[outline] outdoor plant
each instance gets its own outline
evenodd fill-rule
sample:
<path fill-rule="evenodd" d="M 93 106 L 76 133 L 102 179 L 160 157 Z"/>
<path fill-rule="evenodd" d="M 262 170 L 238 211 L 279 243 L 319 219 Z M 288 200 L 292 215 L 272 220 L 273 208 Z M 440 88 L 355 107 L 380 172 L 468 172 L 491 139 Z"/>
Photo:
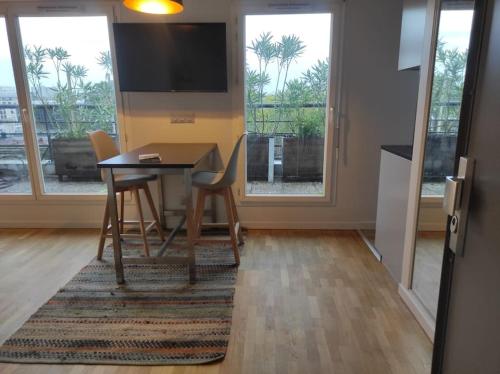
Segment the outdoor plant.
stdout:
<path fill-rule="evenodd" d="M 97 58 L 98 64 L 105 70 L 105 81 L 94 83 L 87 80 L 88 70 L 85 66 L 71 63 L 70 54 L 64 49 L 59 47 L 53 48 L 44 48 L 40 46 L 25 46 L 25 52 L 27 74 L 33 99 L 39 101 L 49 123 L 45 123 L 45 131 L 49 134 L 55 131 L 57 138 L 74 139 L 85 138 L 88 131 L 99 129 L 109 132 L 113 132 L 113 125 L 115 121 L 115 104 L 113 83 L 111 79 L 111 57 L 109 51 L 101 52 Z M 47 70 L 47 64 L 52 64 L 55 72 L 55 83 L 49 83 L 49 74 Z"/>
<path fill-rule="evenodd" d="M 248 112 L 247 110 L 248 119 L 251 124 L 252 131 L 262 134 L 267 130 L 265 125 L 268 118 L 264 110 L 263 103 L 264 98 L 263 89 L 270 82 L 270 78 L 266 75 L 263 75 L 254 70 L 250 70 L 247 65 L 246 81 L 247 103 Z"/>
<path fill-rule="evenodd" d="M 261 134 L 265 133 L 267 129 L 266 124 L 269 120 L 269 116 L 265 112 L 263 104 L 267 94 L 264 90 L 271 80 L 268 73 L 268 68 L 271 61 L 275 58 L 277 53 L 275 43 L 273 43 L 271 33 L 267 32 L 260 35 L 258 39 L 254 40 L 248 48 L 254 52 L 258 60 L 258 71 L 252 70 L 247 67 L 247 86 L 249 89 L 248 94 L 253 96 L 249 98 L 248 103 L 251 108 L 252 117 L 254 126 L 254 131 Z M 257 111 L 257 103 L 260 109 L 261 110 Z"/>
<path fill-rule="evenodd" d="M 295 35 L 283 36 L 280 42 L 276 43 L 275 47 L 276 51 L 276 60 L 278 68 L 278 73 L 274 98 L 275 98 L 274 103 L 277 116 L 275 120 L 272 132 L 274 134 L 281 123 L 285 110 L 284 106 L 285 102 L 285 91 L 287 87 L 287 81 L 290 65 L 293 62 L 301 56 L 305 48 L 301 40 Z M 283 74 L 283 80 L 281 80 Z"/>
<path fill-rule="evenodd" d="M 439 39 L 436 51 L 436 57 L 432 96 L 430 132 L 452 133 L 457 131 L 457 124 L 460 114 L 460 105 L 462 98 L 464 80 L 468 51 L 466 50 L 462 51 L 458 49 L 447 49 L 446 44 Z"/>
<path fill-rule="evenodd" d="M 287 88 L 285 93 L 287 109 L 289 117 L 289 129 L 294 135 L 303 137 L 312 136 L 323 136 L 324 132 L 326 116 L 325 110 L 328 90 L 328 78 L 329 64 L 327 60 L 318 60 L 316 64 L 302 74 L 301 78 L 292 80 L 287 84 Z"/>
<path fill-rule="evenodd" d="M 283 121 L 286 116 L 285 101 L 289 70 L 292 63 L 294 62 L 303 54 L 305 47 L 299 37 L 292 35 L 285 35 L 278 41 L 274 43 L 272 34 L 269 32 L 261 34 L 258 38 L 252 41 L 248 49 L 254 52 L 257 58 L 258 63 L 257 70 L 252 70 L 247 66 L 246 72 L 247 94 L 247 111 L 249 115 L 252 126 L 252 131 L 262 135 L 273 135 L 283 126 Z M 270 68 L 274 68 L 276 79 L 273 96 L 269 94 L 266 89 L 271 82 L 270 73 Z M 272 108 L 272 111 L 266 111 L 265 104 Z"/>
<path fill-rule="evenodd" d="M 320 60 L 302 74 L 300 78 L 289 79 L 290 66 L 301 57 L 306 47 L 298 36 L 292 35 L 283 35 L 280 40 L 275 42 L 271 33 L 267 32 L 261 34 L 258 38 L 252 41 L 248 49 L 254 53 L 257 58 L 257 65 L 255 70 L 246 65 L 246 98 L 248 127 L 250 131 L 261 136 L 273 136 L 279 133 L 288 133 L 298 136 L 324 136 L 325 110 L 328 88 L 329 61 L 325 60 Z M 274 86 L 270 88 L 272 72 L 274 77 Z"/>
<path fill-rule="evenodd" d="M 439 39 L 437 46 L 434 73 L 433 86 L 428 135 L 426 139 L 426 151 L 424 165 L 424 177 L 426 181 L 435 182 L 442 182 L 447 175 L 453 174 L 458 127 L 464 83 L 468 50 L 454 49 L 447 48 L 445 43 Z"/>

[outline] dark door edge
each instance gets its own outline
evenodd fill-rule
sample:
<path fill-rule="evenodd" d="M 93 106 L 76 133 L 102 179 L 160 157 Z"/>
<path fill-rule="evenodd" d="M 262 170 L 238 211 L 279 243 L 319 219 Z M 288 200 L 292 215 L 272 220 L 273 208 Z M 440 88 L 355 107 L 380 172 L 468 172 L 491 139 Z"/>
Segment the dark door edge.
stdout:
<path fill-rule="evenodd" d="M 467 155 L 468 146 L 473 114 L 475 93 L 479 74 L 481 58 L 481 53 L 485 36 L 485 26 L 487 18 L 487 10 L 488 0 L 475 0 L 474 13 L 471 32 L 469 51 L 466 68 L 466 72 L 459 127 L 455 160 L 455 175 L 457 174 L 460 157 Z M 449 230 L 447 229 L 443 258 L 443 263 L 436 321 L 431 374 L 441 374 L 443 370 L 444 355 L 445 351 L 448 316 L 452 286 L 455 255 L 449 248 Z M 449 218 L 448 220 L 446 228 L 449 228 Z"/>

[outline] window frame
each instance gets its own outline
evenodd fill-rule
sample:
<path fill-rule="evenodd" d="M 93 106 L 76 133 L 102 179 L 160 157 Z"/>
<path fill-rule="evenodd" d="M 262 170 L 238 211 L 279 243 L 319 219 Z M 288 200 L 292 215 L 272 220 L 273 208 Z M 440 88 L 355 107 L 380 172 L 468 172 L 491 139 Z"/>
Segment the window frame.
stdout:
<path fill-rule="evenodd" d="M 16 201 L 14 202 L 24 201 L 31 202 L 35 200 L 35 193 L 34 178 L 36 177 L 33 173 L 31 153 L 31 139 L 21 112 L 21 123 L 23 130 L 24 144 L 31 192 L 27 193 L 0 193 L 0 201 Z M 7 43 L 9 47 L 9 51 L 11 60 L 11 64 L 15 82 L 16 95 L 17 95 L 19 106 L 21 108 L 20 98 L 21 92 L 19 85 L 18 74 L 16 74 L 15 57 L 13 53 L 12 42 L 12 33 L 9 27 L 8 7 L 7 4 L 0 4 L 0 17 L 4 20 L 7 36 Z"/>
<path fill-rule="evenodd" d="M 82 4 L 82 2 L 66 2 L 56 1 L 47 3 L 38 1 L 39 2 L 21 3 L 6 2 L 0 5 L 0 16 L 5 18 L 13 67 L 26 147 L 28 166 L 32 188 L 31 194 L 20 194 L 10 193 L 0 194 L 0 202 L 32 202 L 57 203 L 100 202 L 105 201 L 107 197 L 106 193 L 100 194 L 91 193 L 87 194 L 71 193 L 48 193 L 44 191 L 43 178 L 34 123 L 33 110 L 29 93 L 29 85 L 27 81 L 26 68 L 23 59 L 23 49 L 19 21 L 19 17 L 54 17 L 103 16 L 107 17 L 109 43 L 113 66 L 113 72 L 115 91 L 116 113 L 116 126 L 120 143 L 120 150 L 127 151 L 127 141 L 125 119 L 123 114 L 124 102 L 123 96 L 119 90 L 119 85 L 112 23 L 117 21 L 115 6 L 111 4 L 92 2 Z M 42 6 L 62 6 L 67 7 L 73 7 L 76 9 L 51 12 L 38 8 Z"/>
<path fill-rule="evenodd" d="M 247 176 L 246 162 L 247 156 L 247 148 L 245 142 L 239 164 L 238 178 L 236 184 L 238 200 L 243 206 L 335 206 L 338 176 L 338 164 L 340 153 L 340 139 L 341 117 L 339 109 L 341 105 L 341 89 L 342 85 L 341 76 L 343 55 L 342 50 L 344 15 L 344 2 L 339 0 L 329 1 L 318 1 L 297 9 L 285 7 L 290 3 L 284 1 L 284 8 L 279 7 L 279 2 L 274 2 L 272 7 L 267 1 L 243 1 L 233 9 L 236 28 L 236 70 L 234 100 L 238 116 L 241 120 L 238 131 L 240 134 L 246 131 L 245 66 L 245 44 L 246 16 L 255 15 L 331 13 L 331 25 L 330 56 L 337 56 L 335 59 L 331 58 L 329 77 L 329 89 L 327 107 L 327 121 L 325 125 L 325 142 L 323 172 L 324 195 L 265 195 L 247 194 L 246 190 Z"/>

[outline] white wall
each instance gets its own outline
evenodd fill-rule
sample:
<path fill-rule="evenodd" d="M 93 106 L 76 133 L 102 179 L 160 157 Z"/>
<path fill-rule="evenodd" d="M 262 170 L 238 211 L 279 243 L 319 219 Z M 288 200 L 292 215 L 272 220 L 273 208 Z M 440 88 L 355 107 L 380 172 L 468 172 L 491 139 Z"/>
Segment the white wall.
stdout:
<path fill-rule="evenodd" d="M 305 206 L 270 207 L 244 206 L 239 208 L 243 225 L 250 227 L 350 228 L 373 226 L 375 221 L 380 150 L 381 144 L 409 144 L 412 139 L 418 80 L 418 72 L 397 72 L 402 0 L 347 0 L 345 24 L 343 87 L 343 98 L 342 147 L 338 173 L 336 206 L 309 207 Z M 160 93 L 130 93 L 124 95 L 124 123 L 129 149 L 151 142 L 217 142 L 226 161 L 242 122 L 241 113 L 237 113 L 232 109 L 238 107 L 233 99 L 234 90 L 243 88 L 236 86 L 234 77 L 235 65 L 230 70 L 230 92 L 226 94 Z M 85 226 L 98 225 L 102 214 L 102 203 L 68 206 L 67 203 L 51 203 L 50 211 L 42 205 L 25 204 L 12 215 L 2 203 L 0 214 L 0 226 L 21 226 L 33 221 L 32 227 L 39 220 L 41 226 Z M 231 31 L 230 48 L 234 48 L 234 27 L 231 15 L 231 0 L 185 0 L 185 12 L 177 16 L 155 17 L 156 21 L 229 22 Z M 180 112 L 195 112 L 196 120 L 194 125 L 170 125 L 169 120 L 170 114 Z M 120 21 L 127 22 L 151 20 L 151 16 L 146 16 L 120 9 Z M 175 204 L 176 194 L 171 192 L 168 199 Z M 170 187 L 177 183 L 173 180 Z"/>

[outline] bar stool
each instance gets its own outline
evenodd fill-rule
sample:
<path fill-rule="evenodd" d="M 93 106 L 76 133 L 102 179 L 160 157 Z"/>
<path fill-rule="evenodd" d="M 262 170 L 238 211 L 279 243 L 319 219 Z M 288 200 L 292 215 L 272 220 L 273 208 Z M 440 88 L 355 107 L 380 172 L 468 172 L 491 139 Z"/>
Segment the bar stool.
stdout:
<path fill-rule="evenodd" d="M 150 256 L 149 246 L 147 237 L 150 231 L 156 229 L 161 240 L 165 240 L 163 231 L 161 227 L 158 215 L 147 182 L 156 180 L 156 176 L 142 175 L 119 175 L 115 177 L 115 185 L 116 191 L 120 193 L 120 208 L 119 229 L 121 238 L 141 238 L 143 241 L 143 247 L 146 258 Z M 119 152 L 112 138 L 103 131 L 98 130 L 88 134 L 97 158 L 98 162 L 117 156 Z M 107 201 L 99 240 L 97 259 L 102 260 L 103 251 L 106 238 L 113 236 L 109 232 L 111 228 L 108 201 Z M 124 218 L 125 207 L 124 200 L 124 196 L 127 191 L 134 195 L 136 201 L 139 221 L 126 221 Z M 144 191 L 147 201 L 153 217 L 153 221 L 145 223 L 140 198 L 140 190 Z M 124 233 L 124 225 L 138 225 L 140 229 L 140 234 L 134 234 Z M 105 181 L 105 175 L 103 170 L 100 177 Z"/>
<path fill-rule="evenodd" d="M 246 134 L 244 134 L 238 140 L 234 148 L 227 166 L 224 172 L 212 172 L 202 171 L 193 173 L 192 180 L 193 186 L 198 187 L 198 193 L 195 216 L 195 243 L 207 243 L 214 242 L 214 240 L 201 237 L 202 229 L 206 227 L 228 227 L 230 239 L 226 240 L 215 240 L 215 242 L 230 242 L 236 262 L 239 266 L 240 260 L 238 245 L 243 243 L 243 237 L 231 186 L 233 185 L 236 179 L 237 171 L 237 164 L 240 145 Z M 224 201 L 228 223 L 216 224 L 207 224 L 203 223 L 205 200 L 208 195 L 221 195 L 224 199 Z"/>

